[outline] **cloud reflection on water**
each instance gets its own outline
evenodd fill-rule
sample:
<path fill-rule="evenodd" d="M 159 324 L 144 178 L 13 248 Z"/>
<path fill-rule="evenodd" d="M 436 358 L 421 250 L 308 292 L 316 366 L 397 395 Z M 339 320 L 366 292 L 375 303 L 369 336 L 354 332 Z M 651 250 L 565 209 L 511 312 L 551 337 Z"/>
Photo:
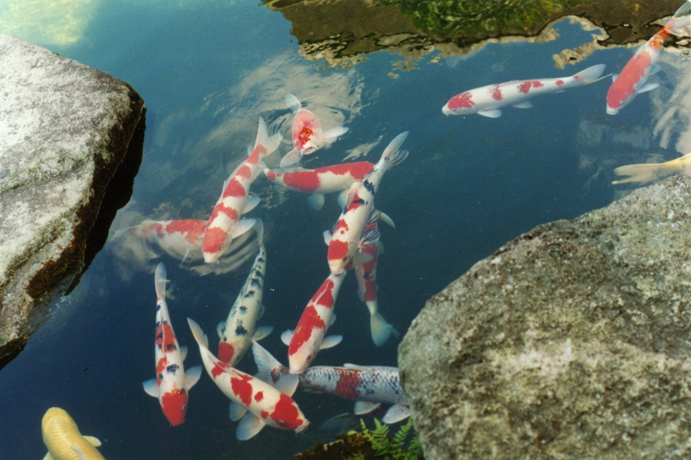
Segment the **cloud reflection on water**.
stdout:
<path fill-rule="evenodd" d="M 264 117 L 271 131 L 280 131 L 284 139 L 279 151 L 282 156 L 291 149 L 290 134 L 293 114 L 285 105 L 284 95 L 292 93 L 319 118 L 324 129 L 345 125 L 359 115 L 363 107 L 362 96 L 364 85 L 362 75 L 354 69 L 343 71 L 319 70 L 292 53 L 284 53 L 267 60 L 259 66 L 245 73 L 226 89 L 211 93 L 200 100 L 198 108 L 173 108 L 157 125 L 148 159 L 155 166 L 142 169 L 137 180 L 137 187 L 144 190 L 143 195 L 161 200 L 152 204 L 133 201 L 118 214 L 113 228 L 119 229 L 111 240 L 111 249 L 120 263 L 119 275 L 126 280 L 133 271 L 153 271 L 154 263 L 166 250 L 132 236 L 124 237 L 124 229 L 141 224 L 144 220 L 207 219 L 227 177 L 247 154 L 247 147 L 255 142 L 259 115 Z M 239 239 L 229 250 L 230 255 L 220 264 L 205 265 L 193 254 L 189 254 L 183 265 L 201 274 L 229 272 L 233 270 L 255 255 L 258 245 L 252 231 L 249 240 Z M 378 140 L 370 144 L 364 144 L 353 149 L 359 157 L 377 144 Z M 328 148 L 313 154 L 326 159 L 333 154 Z M 268 164 L 278 163 L 279 154 L 269 159 Z M 267 217 L 255 210 L 250 217 Z M 276 205 L 265 200 L 258 207 Z M 340 156 L 326 162 L 342 161 Z M 167 254 L 180 260 L 179 254 Z M 253 186 L 251 191 L 256 192 L 260 188 Z"/>

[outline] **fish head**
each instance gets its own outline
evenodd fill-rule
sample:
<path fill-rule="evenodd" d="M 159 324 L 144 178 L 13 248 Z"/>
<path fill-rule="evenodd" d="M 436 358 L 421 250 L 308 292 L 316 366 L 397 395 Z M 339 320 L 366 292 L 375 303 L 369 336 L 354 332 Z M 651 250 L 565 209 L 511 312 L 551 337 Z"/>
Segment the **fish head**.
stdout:
<path fill-rule="evenodd" d="M 471 92 L 464 92 L 452 97 L 442 109 L 442 112 L 446 115 L 460 115 L 471 114 L 476 111 L 472 108 L 476 105 L 473 101 L 473 96 Z"/>
<path fill-rule="evenodd" d="M 320 147 L 320 140 L 322 136 L 322 131 L 320 123 L 316 116 L 306 109 L 301 109 L 296 116 L 292 128 L 292 138 L 295 149 L 302 154 L 308 154 L 313 153 L 316 149 Z"/>
<path fill-rule="evenodd" d="M 279 399 L 269 417 L 279 427 L 286 430 L 292 430 L 298 433 L 304 431 L 310 423 L 308 421 L 297 405 L 297 403 L 289 396 L 281 392 Z"/>
<path fill-rule="evenodd" d="M 225 363 L 231 365 L 233 364 L 233 359 L 236 355 L 236 351 L 234 346 L 226 341 L 222 341 L 219 343 L 218 358 Z"/>
<path fill-rule="evenodd" d="M 173 427 L 184 423 L 186 414 L 188 398 L 187 392 L 184 388 L 180 389 L 176 388 L 163 394 L 161 400 L 162 409 L 166 417 Z"/>
<path fill-rule="evenodd" d="M 619 108 L 616 108 L 612 107 L 608 104 L 606 109 L 606 113 L 609 115 L 615 115 L 619 112 Z"/>

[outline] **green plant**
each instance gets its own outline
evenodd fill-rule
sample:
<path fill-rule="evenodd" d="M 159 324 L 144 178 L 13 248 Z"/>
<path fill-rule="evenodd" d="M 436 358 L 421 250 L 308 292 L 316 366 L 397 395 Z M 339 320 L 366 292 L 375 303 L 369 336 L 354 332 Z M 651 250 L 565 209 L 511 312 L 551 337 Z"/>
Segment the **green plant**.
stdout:
<path fill-rule="evenodd" d="M 392 436 L 389 435 L 389 426 L 375 419 L 375 430 L 368 430 L 363 420 L 361 418 L 362 433 L 370 442 L 378 457 L 395 460 L 413 460 L 422 457 L 422 447 L 418 436 L 416 435 L 410 440 L 407 451 L 404 447 L 409 434 L 414 428 L 411 419 L 404 425 Z"/>
<path fill-rule="evenodd" d="M 550 19 L 564 10 L 592 2 L 592 0 L 378 0 L 378 4 L 385 5 L 397 5 L 404 14 L 412 18 L 417 27 L 424 31 L 444 35 L 455 33 L 468 37 L 483 34 L 495 35 L 505 33 L 519 33 L 524 32 Z"/>

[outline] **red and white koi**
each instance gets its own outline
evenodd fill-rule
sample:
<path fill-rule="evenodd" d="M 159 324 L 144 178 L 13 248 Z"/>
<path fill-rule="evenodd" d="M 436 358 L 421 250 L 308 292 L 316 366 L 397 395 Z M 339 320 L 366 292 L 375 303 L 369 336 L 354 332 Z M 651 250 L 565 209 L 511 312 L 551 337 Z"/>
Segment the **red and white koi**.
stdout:
<path fill-rule="evenodd" d="M 143 386 L 146 393 L 154 397 L 158 398 L 164 414 L 173 427 L 184 423 L 188 402 L 188 392 L 197 382 L 201 375 L 201 366 L 196 366 L 185 372 L 183 362 L 187 353 L 187 347 L 179 347 L 170 319 L 165 299 L 166 293 L 166 271 L 163 263 L 158 264 L 155 274 L 155 286 L 157 298 L 156 328 L 155 343 L 156 378 L 143 382 Z"/>
<path fill-rule="evenodd" d="M 371 317 L 371 336 L 376 346 L 381 347 L 387 342 L 392 333 L 396 336 L 400 335 L 383 317 L 378 310 L 376 276 L 378 256 L 380 252 L 380 242 L 363 247 L 360 251 L 371 256 L 371 260 L 368 261 L 355 267 L 355 272 L 358 284 L 358 294 L 361 301 L 365 302 Z M 365 227 L 364 232 L 371 231 L 378 231 L 378 224 L 374 222 Z"/>
<path fill-rule="evenodd" d="M 338 335 L 326 337 L 327 330 L 332 325 L 336 318 L 333 312 L 337 296 L 346 274 L 346 270 L 336 275 L 331 273 L 313 296 L 305 308 L 296 328 L 294 331 L 285 331 L 281 336 L 282 341 L 289 347 L 288 354 L 290 372 L 295 375 L 302 373 L 313 361 L 320 350 L 330 348 L 341 342 L 342 336 Z"/>
<path fill-rule="evenodd" d="M 273 327 L 267 326 L 255 328 L 256 322 L 262 315 L 264 311 L 263 301 L 263 289 L 267 255 L 263 240 L 263 228 L 262 221 L 258 219 L 255 228 L 257 232 L 260 247 L 249 274 L 232 307 L 226 320 L 218 324 L 217 330 L 220 340 L 218 354 L 219 359 L 228 365 L 233 366 L 238 363 L 249 349 L 253 340 L 260 340 L 272 332 Z"/>
<path fill-rule="evenodd" d="M 385 149 L 381 158 L 356 189 L 350 193 L 343 210 L 333 230 L 329 243 L 327 257 L 330 269 L 333 274 L 343 273 L 348 265 L 356 266 L 371 259 L 370 255 L 359 252 L 360 248 L 376 243 L 379 237 L 379 231 L 364 232 L 365 226 L 374 222 L 379 218 L 380 214 L 374 207 L 374 198 L 384 173 L 390 168 L 404 161 L 408 155 L 408 151 L 397 150 L 406 138 L 409 132 L 404 132 L 395 137 Z"/>
<path fill-rule="evenodd" d="M 185 260 L 189 257 L 194 259 L 202 257 L 201 252 L 202 241 L 207 221 L 198 219 L 184 219 L 178 220 L 157 221 L 146 220 L 139 225 L 128 229 L 128 234 L 139 236 L 149 243 L 154 243 L 169 255 L 178 259 Z"/>
<path fill-rule="evenodd" d="M 312 112 L 302 106 L 299 100 L 292 94 L 287 94 L 285 98 L 287 106 L 296 114 L 292 126 L 292 138 L 294 149 L 287 153 L 281 160 L 280 167 L 284 168 L 296 163 L 300 160 L 303 155 L 308 155 L 321 148 L 329 144 L 348 131 L 348 127 L 339 127 L 333 128 L 325 132 L 322 130 L 320 121 Z"/>
<path fill-rule="evenodd" d="M 293 430 L 298 433 L 304 431 L 308 427 L 309 423 L 291 396 L 297 386 L 297 377 L 289 376 L 283 381 L 274 386 L 268 383 L 227 365 L 213 355 L 208 348 L 208 339 L 198 324 L 188 317 L 189 325 L 198 344 L 204 365 L 209 375 L 218 387 L 232 402 L 230 406 L 230 417 L 232 421 L 241 420 L 235 432 L 238 440 L 246 440 L 252 438 L 266 425 L 287 430 Z"/>
<path fill-rule="evenodd" d="M 561 91 L 570 88 L 587 85 L 601 80 L 605 65 L 600 64 L 588 68 L 572 76 L 559 78 L 518 81 L 513 81 L 476 88 L 456 95 L 450 99 L 441 110 L 446 115 L 470 115 L 476 113 L 485 117 L 498 118 L 502 114 L 500 108 L 511 106 L 518 108 L 531 108 L 532 104 L 529 99 L 539 95 Z"/>
<path fill-rule="evenodd" d="M 247 159 L 235 169 L 224 185 L 222 193 L 215 206 L 209 219 L 202 243 L 202 252 L 206 263 L 214 263 L 228 247 L 232 239 L 248 231 L 255 223 L 254 219 L 246 219 L 240 220 L 240 216 L 255 207 L 259 201 L 258 197 L 249 195 L 250 186 L 262 169 L 261 161 L 277 149 L 281 140 L 281 134 L 269 135 L 264 121 L 260 116 L 258 133 L 254 147 Z"/>
<path fill-rule="evenodd" d="M 321 366 L 310 367 L 300 374 L 298 387 L 306 391 L 328 394 L 349 400 L 356 401 L 355 410 L 356 415 L 366 414 L 375 410 L 382 404 L 388 404 L 392 405 L 383 418 L 384 423 L 397 423 L 410 415 L 410 403 L 400 384 L 398 368 L 382 366 L 360 366 L 346 363 L 343 367 Z M 266 381 L 275 383 L 290 375 L 290 371 L 277 360 L 265 349 L 255 342 L 253 346 L 253 352 L 257 366 L 259 370 L 258 377 Z"/>
<path fill-rule="evenodd" d="M 311 194 L 308 199 L 309 205 L 317 211 L 323 207 L 325 194 L 340 192 L 347 193 L 354 184 L 362 180 L 372 169 L 375 164 L 368 162 L 354 162 L 333 165 L 314 169 L 293 168 L 289 169 L 274 169 L 264 168 L 264 173 L 269 180 L 292 190 Z"/>
<path fill-rule="evenodd" d="M 643 45 L 627 63 L 619 75 L 613 75 L 613 82 L 608 91 L 606 100 L 607 104 L 606 112 L 613 116 L 633 100 L 636 95 L 650 91 L 658 87 L 658 83 L 645 84 L 649 76 L 659 70 L 655 64 L 659 56 L 663 43 L 673 31 L 677 27 L 683 26 L 688 23 L 689 16 L 691 12 L 691 2 L 686 1 L 677 11 L 669 22 Z"/>

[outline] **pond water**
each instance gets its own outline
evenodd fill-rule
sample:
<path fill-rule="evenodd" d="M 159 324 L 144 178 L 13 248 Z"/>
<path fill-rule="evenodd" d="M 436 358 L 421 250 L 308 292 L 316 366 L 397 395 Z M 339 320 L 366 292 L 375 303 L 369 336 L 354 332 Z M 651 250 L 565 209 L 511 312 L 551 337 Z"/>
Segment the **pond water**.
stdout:
<path fill-rule="evenodd" d="M 534 99 L 532 109 L 505 108 L 500 118 L 443 115 L 440 108 L 453 96 L 467 89 L 513 80 L 564 77 L 596 64 L 607 64 L 606 73 L 619 72 L 634 53 L 628 47 L 596 50 L 583 62 L 557 70 L 552 56 L 593 41 L 592 32 L 566 19 L 553 26 L 560 37 L 544 43 L 493 43 L 464 57 L 441 57 L 438 51 L 413 60 L 390 52 L 375 52 L 353 67 L 337 68 L 303 57 L 283 15 L 255 2 L 174 2 L 129 0 L 121 2 L 75 2 L 68 21 L 59 31 L 49 10 L 27 11 L 28 23 L 0 21 L 0 31 L 13 33 L 128 82 L 145 100 L 148 111 L 144 156 L 130 203 L 117 214 L 108 242 L 70 295 L 54 303 L 52 317 L 31 339 L 23 352 L 0 372 L 0 459 L 41 458 L 46 452 L 40 429 L 42 414 L 51 406 L 63 407 L 74 417 L 82 433 L 100 438 L 105 458 L 257 458 L 285 458 L 335 436 L 317 429 L 324 420 L 353 408 L 349 401 L 298 390 L 294 397 L 312 425 L 302 434 L 267 427 L 254 438 L 240 443 L 228 415 L 228 400 L 205 373 L 191 392 L 186 423 L 172 428 L 157 402 L 142 390 L 142 382 L 154 377 L 155 265 L 164 261 L 170 281 L 168 307 L 179 342 L 189 347 L 188 368 L 202 362 L 185 319 L 190 316 L 202 326 L 216 352 L 216 323 L 224 320 L 249 271 L 257 246 L 234 258 L 234 269 L 224 274 L 219 264 L 206 274 L 203 263 L 149 253 L 121 231 L 146 219 L 208 218 L 227 176 L 246 156 L 247 146 L 254 143 L 260 115 L 288 140 L 293 116 L 283 97 L 292 92 L 329 128 L 343 124 L 351 129 L 329 147 L 305 158 L 303 166 L 317 167 L 355 159 L 376 162 L 389 141 L 403 131 L 411 132 L 402 147 L 410 151 L 408 160 L 386 173 L 376 199 L 377 207 L 393 219 L 397 227 L 380 226 L 385 252 L 377 263 L 378 301 L 383 316 L 404 334 L 426 300 L 511 239 L 541 223 L 571 218 L 609 203 L 627 188 L 611 186 L 614 168 L 624 164 L 676 158 L 689 149 L 689 61 L 677 54 L 662 52 L 660 72 L 650 78 L 662 87 L 639 96 L 615 117 L 605 114 L 605 98 L 611 79 Z M 266 230 L 267 265 L 264 292 L 265 313 L 257 324 L 274 326 L 274 332 L 260 343 L 287 365 L 281 331 L 294 328 L 307 302 L 329 273 L 322 233 L 333 226 L 340 213 L 333 194 L 320 212 L 309 207 L 304 194 L 279 189 L 261 175 L 251 188 L 263 201 L 249 216 L 263 219 Z M 328 332 L 345 337 L 337 347 L 320 352 L 314 365 L 349 364 L 396 366 L 399 338 L 393 337 L 380 349 L 371 342 L 367 308 L 358 298 L 355 275 L 346 277 L 336 304 L 337 320 Z M 250 353 L 237 367 L 251 373 L 257 372 Z M 45 21 L 45 28 L 29 26 L 35 20 Z M 279 149 L 283 155 L 291 148 L 286 140 Z M 275 166 L 280 158 L 276 154 L 266 162 Z"/>

